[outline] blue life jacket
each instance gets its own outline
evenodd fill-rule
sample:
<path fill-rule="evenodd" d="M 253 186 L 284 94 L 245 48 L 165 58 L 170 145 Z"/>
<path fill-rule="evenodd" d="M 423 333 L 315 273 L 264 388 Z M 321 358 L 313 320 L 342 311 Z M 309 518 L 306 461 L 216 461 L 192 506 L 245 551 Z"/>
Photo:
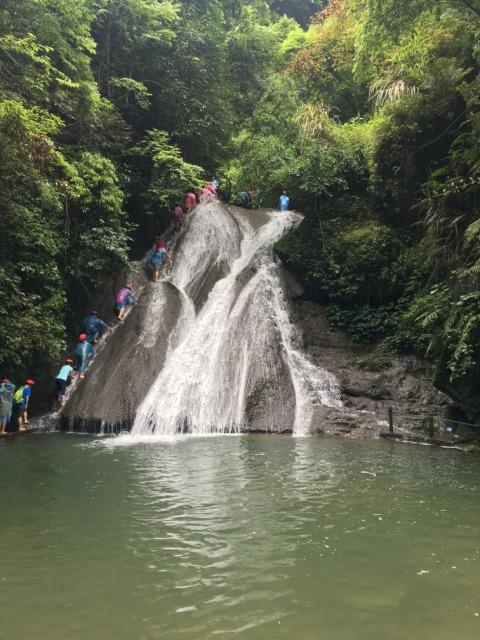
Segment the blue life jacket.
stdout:
<path fill-rule="evenodd" d="M 75 354 L 83 359 L 91 355 L 93 356 L 95 354 L 95 350 L 92 345 L 87 341 L 89 340 L 85 340 L 78 343 L 76 347 Z"/>
<path fill-rule="evenodd" d="M 108 330 L 108 325 L 96 315 L 91 315 L 85 319 L 83 325 L 84 331 L 89 335 L 94 335 L 102 329 L 104 330 Z"/>

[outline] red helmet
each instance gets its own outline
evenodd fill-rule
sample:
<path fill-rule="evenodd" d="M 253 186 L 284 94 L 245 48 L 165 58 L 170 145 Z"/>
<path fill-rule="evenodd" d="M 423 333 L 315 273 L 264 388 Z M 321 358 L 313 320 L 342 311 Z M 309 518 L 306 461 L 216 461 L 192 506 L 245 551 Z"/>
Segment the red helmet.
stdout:
<path fill-rule="evenodd" d="M 87 338 L 87 334 L 83 333 L 82 332 L 79 336 L 79 340 L 81 341 L 85 341 Z"/>
<path fill-rule="evenodd" d="M 70 365 L 74 364 L 74 363 L 73 359 L 69 358 L 68 357 L 65 361 L 65 363 Z"/>
<path fill-rule="evenodd" d="M 25 384 L 29 385 L 33 385 L 36 384 L 34 380 L 30 378 L 28 378 L 25 382 Z"/>

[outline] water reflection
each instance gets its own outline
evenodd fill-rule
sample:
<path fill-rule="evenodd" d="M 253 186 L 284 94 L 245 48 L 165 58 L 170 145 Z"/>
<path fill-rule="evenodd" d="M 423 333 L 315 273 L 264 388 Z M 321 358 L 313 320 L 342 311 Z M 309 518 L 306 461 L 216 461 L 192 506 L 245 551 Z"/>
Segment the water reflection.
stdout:
<path fill-rule="evenodd" d="M 205 441 L 199 456 L 198 441 L 188 440 L 172 444 L 161 457 L 148 448 L 135 451 L 137 481 L 136 486 L 143 495 L 136 517 L 138 531 L 131 543 L 137 553 L 143 554 L 146 566 L 161 573 L 162 586 L 159 590 L 162 604 L 177 614 L 189 614 L 194 620 L 193 625 L 183 625 L 178 634 L 200 633 L 199 620 L 211 621 L 212 612 L 217 611 L 215 627 L 210 631 L 215 634 L 251 629 L 257 625 L 279 619 L 287 613 L 280 607 L 275 607 L 274 601 L 287 597 L 291 590 L 283 585 L 288 576 L 284 568 L 293 562 L 277 552 L 280 545 L 290 544 L 286 531 L 291 525 L 282 516 L 284 505 L 275 503 L 274 494 L 264 486 L 265 458 L 263 451 L 249 452 L 249 443 L 243 438 L 230 439 L 228 450 L 214 442 Z"/>
<path fill-rule="evenodd" d="M 478 461 L 451 452 L 429 451 L 372 443 L 266 437 L 190 438 L 125 445 L 126 441 L 47 437 L 20 443 L 17 458 L 5 455 L 13 449 L 0 447 L 0 465 L 18 491 L 0 493 L 9 553 L 2 558 L 1 574 L 8 588 L 0 603 L 3 636 L 50 639 L 52 627 L 60 629 L 69 640 L 147 639 L 195 640 L 236 635 L 250 640 L 292 638 L 327 640 L 418 637 L 466 640 L 477 636 L 477 588 L 480 575 L 478 492 Z"/>

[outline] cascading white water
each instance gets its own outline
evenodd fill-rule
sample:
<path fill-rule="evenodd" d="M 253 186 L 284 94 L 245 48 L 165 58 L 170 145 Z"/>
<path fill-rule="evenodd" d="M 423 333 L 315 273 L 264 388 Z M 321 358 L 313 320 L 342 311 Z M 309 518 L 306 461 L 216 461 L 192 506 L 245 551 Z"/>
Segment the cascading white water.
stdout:
<path fill-rule="evenodd" d="M 317 404 L 341 407 L 339 386 L 334 376 L 310 363 L 295 346 L 295 331 L 290 321 L 282 284 L 280 267 L 273 251 L 273 245 L 284 233 L 301 219 L 297 214 L 273 212 L 265 216 L 265 223 L 258 227 L 238 212 L 232 215 L 221 203 L 214 202 L 199 209 L 176 256 L 171 281 L 181 292 L 184 307 L 176 331 L 172 334 L 165 362 L 156 380 L 138 410 L 132 433 L 153 433 L 164 436 L 186 431 L 197 434 L 241 432 L 248 424 L 248 409 L 260 395 L 265 406 L 262 429 L 276 431 L 278 417 L 292 401 L 282 395 L 284 385 L 293 388 L 294 412 L 291 427 L 298 436 L 308 432 L 313 406 Z M 205 281 L 216 273 L 217 279 L 196 315 L 193 300 Z M 152 312 L 162 308 L 158 300 Z M 161 312 L 156 321 L 162 321 Z"/>

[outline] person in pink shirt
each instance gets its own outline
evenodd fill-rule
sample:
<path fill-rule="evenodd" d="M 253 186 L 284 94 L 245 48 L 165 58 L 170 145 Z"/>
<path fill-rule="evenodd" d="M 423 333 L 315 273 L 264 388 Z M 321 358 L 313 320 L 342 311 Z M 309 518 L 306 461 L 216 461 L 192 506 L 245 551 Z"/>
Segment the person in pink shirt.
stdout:
<path fill-rule="evenodd" d="M 187 213 L 191 213 L 192 211 L 195 207 L 197 203 L 195 193 L 192 191 L 190 191 L 186 194 L 185 199 L 185 206 Z"/>
<path fill-rule="evenodd" d="M 119 290 L 116 296 L 116 307 L 118 315 L 118 318 L 121 322 L 124 318 L 125 314 L 128 307 L 129 306 L 137 302 L 137 298 L 135 296 L 133 292 L 133 287 L 131 283 L 127 283 L 123 288 Z M 81 335 L 85 335 L 86 340 L 86 333 Z"/>
<path fill-rule="evenodd" d="M 206 186 L 201 190 L 201 203 L 206 202 L 211 199 L 212 195 L 213 195 L 210 189 Z"/>

